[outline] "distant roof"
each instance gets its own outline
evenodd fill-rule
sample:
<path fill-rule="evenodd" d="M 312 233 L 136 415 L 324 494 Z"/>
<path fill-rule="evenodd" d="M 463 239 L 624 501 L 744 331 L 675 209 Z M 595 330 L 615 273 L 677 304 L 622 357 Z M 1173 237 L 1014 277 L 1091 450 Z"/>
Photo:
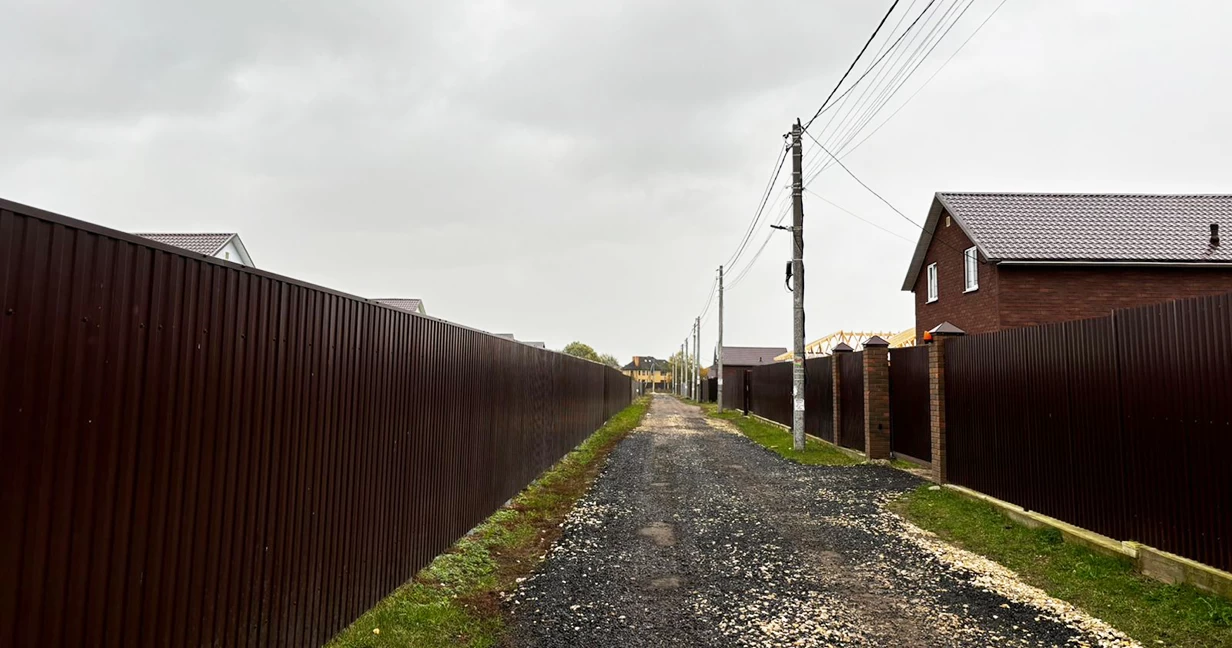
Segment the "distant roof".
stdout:
<path fill-rule="evenodd" d="M 925 224 L 902 289 L 912 290 L 942 212 L 947 211 L 987 259 L 997 262 L 1055 262 L 1232 263 L 1232 195 L 1051 194 L 983 193 L 937 193 Z M 1225 243 L 1217 247 L 1210 246 L 1210 224 L 1218 223 Z"/>
<path fill-rule="evenodd" d="M 425 314 L 426 310 L 423 307 L 423 303 L 421 299 L 407 298 L 387 298 L 383 299 L 373 299 L 372 301 L 410 312 Z"/>
<path fill-rule="evenodd" d="M 631 371 L 636 370 L 645 371 L 666 370 L 669 361 L 656 358 L 652 356 L 634 356 L 630 363 L 624 365 L 621 369 L 627 371 Z"/>
<path fill-rule="evenodd" d="M 237 233 L 137 233 L 134 235 L 161 243 L 177 247 L 208 256 L 212 256 L 222 249 L 232 238 L 236 237 Z"/>
<path fill-rule="evenodd" d="M 514 334 L 506 333 L 499 333 L 493 334 L 497 337 L 503 338 L 509 340 L 516 341 Z"/>
<path fill-rule="evenodd" d="M 723 358 L 724 366 L 754 366 L 773 363 L 775 357 L 787 352 L 786 347 L 749 347 L 723 346 Z"/>
<path fill-rule="evenodd" d="M 524 344 L 533 347 L 542 349 L 546 349 L 546 343 L 539 341 L 520 341 Z"/>

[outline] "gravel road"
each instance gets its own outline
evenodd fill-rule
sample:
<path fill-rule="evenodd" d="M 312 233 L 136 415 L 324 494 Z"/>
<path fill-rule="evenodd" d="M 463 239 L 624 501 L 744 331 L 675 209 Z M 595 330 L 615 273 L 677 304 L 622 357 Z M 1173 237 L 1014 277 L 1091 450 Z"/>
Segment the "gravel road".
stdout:
<path fill-rule="evenodd" d="M 948 546 L 883 509 L 886 502 L 921 483 L 916 477 L 885 466 L 828 467 L 795 465 L 750 442 L 726 422 L 707 418 L 697 408 L 657 395 L 643 424 L 616 448 L 596 483 L 565 522 L 563 534 L 539 568 L 508 597 L 519 645 L 580 648 L 656 646 L 1134 646 L 1138 645 L 1100 621 L 1017 580 L 1012 573 L 988 561 Z"/>

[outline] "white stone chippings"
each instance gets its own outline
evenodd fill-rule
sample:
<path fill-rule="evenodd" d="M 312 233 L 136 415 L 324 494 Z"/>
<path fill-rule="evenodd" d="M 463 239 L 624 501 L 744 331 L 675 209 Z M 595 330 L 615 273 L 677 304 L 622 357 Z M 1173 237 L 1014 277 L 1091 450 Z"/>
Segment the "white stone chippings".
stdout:
<path fill-rule="evenodd" d="M 1089 644 L 1075 637 L 1072 642 L 1078 645 L 1093 645 L 1102 648 L 1143 648 L 1140 644 L 1101 620 L 1086 613 L 1071 604 L 1052 597 L 1038 588 L 1022 582 L 1013 571 L 984 557 L 946 543 L 935 535 L 904 520 L 898 527 L 897 535 L 932 555 L 940 562 L 950 567 L 971 574 L 970 583 L 982 589 L 1003 596 L 1007 599 L 1039 609 L 1041 618 L 1050 618 L 1082 632 L 1090 634 L 1096 643 Z"/>
<path fill-rule="evenodd" d="M 640 646 L 952 646 L 956 647 L 1137 646 L 1107 625 L 1018 581 L 1011 572 L 941 543 L 885 509 L 885 503 L 921 483 L 917 478 L 884 466 L 810 467 L 791 464 L 752 443 L 726 422 L 703 418 L 671 399 L 658 397 L 644 424 L 616 449 L 594 486 L 561 523 L 561 535 L 535 573 L 504 598 L 524 645 L 544 646 L 634 648 Z"/>

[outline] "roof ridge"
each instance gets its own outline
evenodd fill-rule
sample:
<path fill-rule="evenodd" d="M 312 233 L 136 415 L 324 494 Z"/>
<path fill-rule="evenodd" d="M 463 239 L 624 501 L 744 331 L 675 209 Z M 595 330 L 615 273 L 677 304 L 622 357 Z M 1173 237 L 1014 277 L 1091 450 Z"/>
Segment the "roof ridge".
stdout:
<path fill-rule="evenodd" d="M 1110 193 L 1088 192 L 1007 192 L 987 191 L 981 192 L 959 191 L 937 191 L 936 195 L 951 196 L 1008 196 L 1031 197 L 1057 196 L 1062 197 L 1133 197 L 1156 198 L 1188 197 L 1205 198 L 1232 198 L 1232 193 Z"/>

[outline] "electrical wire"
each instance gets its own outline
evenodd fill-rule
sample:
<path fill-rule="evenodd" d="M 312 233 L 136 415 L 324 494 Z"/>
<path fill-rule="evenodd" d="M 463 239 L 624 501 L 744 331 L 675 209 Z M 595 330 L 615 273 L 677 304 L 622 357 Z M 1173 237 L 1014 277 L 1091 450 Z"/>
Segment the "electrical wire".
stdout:
<path fill-rule="evenodd" d="M 767 184 L 757 210 L 736 251 L 723 265 L 728 268 L 736 263 L 756 229 L 756 227 L 762 216 L 769 198 L 773 191 L 773 187 L 779 176 L 786 159 L 788 147 L 780 147 L 780 153 L 772 174 Z"/>
<path fill-rule="evenodd" d="M 805 127 L 806 128 L 822 113 L 826 105 L 839 89 L 875 38 L 898 4 L 899 0 L 894 0 L 890 7 L 851 64 L 814 115 L 808 122 Z"/>
<path fill-rule="evenodd" d="M 854 90 L 864 78 L 892 52 L 897 48 L 897 46 L 907 34 L 911 32 L 916 25 L 933 4 L 935 4 L 936 0 L 930 0 L 924 9 L 899 37 L 894 42 L 887 51 L 874 61 L 872 65 L 859 77 L 841 94 L 838 97 L 840 100 Z M 832 103 L 828 105 L 823 105 L 817 114 L 810 120 L 810 124 L 815 120 L 817 116 L 832 108 L 835 104 Z"/>
<path fill-rule="evenodd" d="M 998 5 L 976 28 L 968 37 L 932 74 L 926 81 L 922 84 L 892 113 L 874 129 L 856 144 L 844 151 L 840 151 L 839 156 L 842 157 L 854 151 L 874 135 L 890 121 L 926 87 L 974 38 L 991 19 L 1009 0 L 1002 0 Z"/>
<path fill-rule="evenodd" d="M 963 252 L 964 251 L 944 241 L 936 239 L 933 235 L 935 231 L 935 225 L 932 231 L 927 229 L 910 218 L 868 185 L 856 175 L 836 157 L 822 145 L 806 130 L 805 133 L 816 142 L 819 147 L 825 152 L 851 177 L 864 188 L 875 196 L 903 219 L 942 244 L 956 251 Z M 977 261 L 984 263 L 981 259 L 980 261 L 977 254 Z"/>
<path fill-rule="evenodd" d="M 916 243 L 910 239 L 860 216 L 824 197 L 808 188 L 803 190 L 835 208 L 871 226 L 909 243 Z"/>

